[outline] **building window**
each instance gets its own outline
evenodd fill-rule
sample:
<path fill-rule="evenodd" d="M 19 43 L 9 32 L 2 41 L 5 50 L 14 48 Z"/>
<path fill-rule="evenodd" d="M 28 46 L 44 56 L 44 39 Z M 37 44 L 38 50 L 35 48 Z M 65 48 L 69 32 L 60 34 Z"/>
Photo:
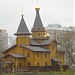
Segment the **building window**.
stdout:
<path fill-rule="evenodd" d="M 54 49 L 54 47 L 56 46 L 52 45 L 52 49 Z"/>
<path fill-rule="evenodd" d="M 19 63 L 19 67 L 22 67 L 22 63 Z"/>
<path fill-rule="evenodd" d="M 47 66 L 47 62 L 45 62 L 45 66 Z"/>
<path fill-rule="evenodd" d="M 45 53 L 45 57 L 47 57 L 47 53 Z"/>
<path fill-rule="evenodd" d="M 40 33 L 38 33 L 38 36 L 40 36 Z"/>
<path fill-rule="evenodd" d="M 30 62 L 28 62 L 28 67 L 30 67 Z"/>
<path fill-rule="evenodd" d="M 28 53 L 28 57 L 30 57 L 30 53 Z"/>
<path fill-rule="evenodd" d="M 50 58 L 50 54 L 49 52 L 49 56 Z"/>
<path fill-rule="evenodd" d="M 37 57 L 39 57 L 39 53 L 37 53 Z"/>
<path fill-rule="evenodd" d="M 39 66 L 39 62 L 37 62 L 37 66 Z"/>

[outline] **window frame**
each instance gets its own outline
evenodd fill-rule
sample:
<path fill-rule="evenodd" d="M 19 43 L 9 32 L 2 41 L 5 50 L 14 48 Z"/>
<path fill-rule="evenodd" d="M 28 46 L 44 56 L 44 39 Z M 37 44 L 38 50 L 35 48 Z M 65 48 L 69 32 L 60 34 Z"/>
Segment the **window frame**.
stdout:
<path fill-rule="evenodd" d="M 46 51 L 45 56 L 46 58 L 48 53 Z"/>
<path fill-rule="evenodd" d="M 19 68 L 23 67 L 22 66 L 22 63 L 19 63 Z"/>
<path fill-rule="evenodd" d="M 30 62 L 28 62 L 28 67 L 30 67 Z"/>
<path fill-rule="evenodd" d="M 39 53 L 37 51 L 37 57 L 39 57 Z"/>
<path fill-rule="evenodd" d="M 28 53 L 27 56 L 30 57 L 30 53 Z"/>
<path fill-rule="evenodd" d="M 46 61 L 45 64 L 46 67 L 48 65 Z"/>
<path fill-rule="evenodd" d="M 38 68 L 40 65 L 38 61 L 37 64 Z"/>
<path fill-rule="evenodd" d="M 54 47 L 56 46 L 52 45 L 52 49 L 56 48 Z"/>

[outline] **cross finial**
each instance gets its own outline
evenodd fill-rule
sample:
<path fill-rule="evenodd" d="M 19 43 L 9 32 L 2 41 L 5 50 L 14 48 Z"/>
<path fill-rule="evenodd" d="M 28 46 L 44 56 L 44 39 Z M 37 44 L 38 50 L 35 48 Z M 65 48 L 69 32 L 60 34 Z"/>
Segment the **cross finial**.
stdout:
<path fill-rule="evenodd" d="M 23 16 L 24 15 L 23 11 L 23 7 L 22 10 L 21 16 L 22 15 Z"/>
<path fill-rule="evenodd" d="M 38 4 L 38 0 L 37 0 L 37 4 L 35 8 L 35 10 L 38 10 L 39 12 L 40 8 Z"/>
<path fill-rule="evenodd" d="M 37 0 L 37 4 L 38 4 L 38 0 Z"/>

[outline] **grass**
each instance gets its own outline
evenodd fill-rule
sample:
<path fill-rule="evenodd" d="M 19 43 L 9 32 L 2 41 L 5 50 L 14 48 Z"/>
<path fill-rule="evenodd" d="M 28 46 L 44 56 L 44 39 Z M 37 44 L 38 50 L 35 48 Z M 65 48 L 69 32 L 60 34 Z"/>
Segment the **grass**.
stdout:
<path fill-rule="evenodd" d="M 75 75 L 75 72 L 73 71 L 67 71 L 65 72 L 36 72 L 32 73 L 34 72 L 21 73 L 14 73 L 16 74 L 11 73 L 1 74 L 0 75 Z"/>

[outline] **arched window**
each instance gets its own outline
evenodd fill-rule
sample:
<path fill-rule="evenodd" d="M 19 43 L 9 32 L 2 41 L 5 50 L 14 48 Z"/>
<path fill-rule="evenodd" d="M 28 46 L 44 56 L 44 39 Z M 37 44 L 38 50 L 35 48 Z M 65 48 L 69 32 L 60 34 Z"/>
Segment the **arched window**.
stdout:
<path fill-rule="evenodd" d="M 50 53 L 48 53 L 49 55 L 50 58 Z"/>
<path fill-rule="evenodd" d="M 38 33 L 38 36 L 40 36 L 40 33 Z"/>
<path fill-rule="evenodd" d="M 30 57 L 30 53 L 28 53 L 28 57 Z"/>
<path fill-rule="evenodd" d="M 22 67 L 22 63 L 19 63 L 19 67 Z"/>
<path fill-rule="evenodd" d="M 45 53 L 45 57 L 47 57 L 47 53 Z"/>
<path fill-rule="evenodd" d="M 56 48 L 54 47 L 56 46 L 52 45 L 52 49 Z"/>
<path fill-rule="evenodd" d="M 47 66 L 47 62 L 45 62 L 45 66 Z"/>
<path fill-rule="evenodd" d="M 28 67 L 30 67 L 30 62 L 28 62 Z"/>
<path fill-rule="evenodd" d="M 39 62 L 37 62 L 37 66 L 39 66 Z"/>
<path fill-rule="evenodd" d="M 37 53 L 37 57 L 39 57 L 39 53 Z"/>

